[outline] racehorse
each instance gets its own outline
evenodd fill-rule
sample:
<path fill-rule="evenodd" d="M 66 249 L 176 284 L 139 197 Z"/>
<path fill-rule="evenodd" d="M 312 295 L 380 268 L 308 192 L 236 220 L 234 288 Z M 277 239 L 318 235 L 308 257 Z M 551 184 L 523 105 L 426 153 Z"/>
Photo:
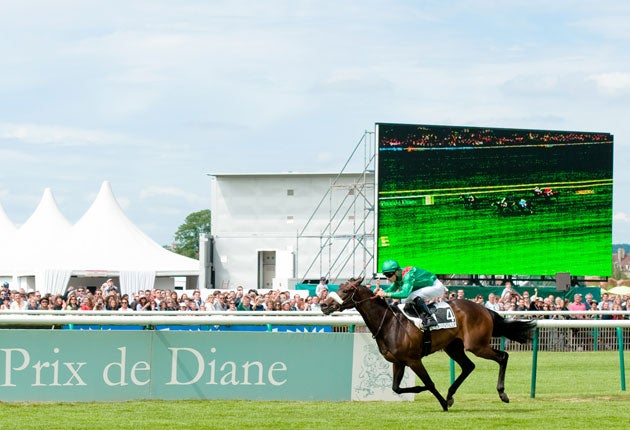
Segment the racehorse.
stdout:
<path fill-rule="evenodd" d="M 502 401 L 508 404 L 509 398 L 504 389 L 504 381 L 508 358 L 507 352 L 492 348 L 490 344 L 491 338 L 503 336 L 511 340 L 521 343 L 531 341 L 536 322 L 509 319 L 505 319 L 498 314 L 482 305 L 466 299 L 456 299 L 449 301 L 457 327 L 429 331 L 430 335 L 421 330 L 396 307 L 390 305 L 383 299 L 373 293 L 370 288 L 361 285 L 363 278 L 340 284 L 336 293 L 331 293 L 321 304 L 321 311 L 327 315 L 333 312 L 354 308 L 360 313 L 377 344 L 380 352 L 386 360 L 393 364 L 393 377 L 392 390 L 397 394 L 429 391 L 436 397 L 445 412 L 454 402 L 453 397 L 458 388 L 474 369 L 476 365 L 466 356 L 466 351 L 470 351 L 477 356 L 497 362 L 499 366 L 497 390 Z M 449 388 L 446 399 L 439 393 L 422 362 L 423 357 L 443 349 L 461 368 L 461 372 Z M 410 387 L 400 387 L 406 366 L 411 368 L 424 384 Z M 430 337 L 430 346 L 425 342 Z"/>
<path fill-rule="evenodd" d="M 558 200 L 558 196 L 559 192 L 549 187 L 543 188 L 536 187 L 533 191 L 533 197 L 536 198 L 545 199 L 543 200 L 550 202 L 553 198 L 556 202 Z"/>
<path fill-rule="evenodd" d="M 533 209 L 530 201 L 523 198 L 518 199 L 503 197 L 502 199 L 492 203 L 491 206 L 496 206 L 499 215 L 505 216 L 518 215 L 529 215 L 533 214 Z"/>
<path fill-rule="evenodd" d="M 478 209 L 480 206 L 480 201 L 478 197 L 473 194 L 461 194 L 460 197 L 463 203 L 464 208 L 467 209 Z"/>

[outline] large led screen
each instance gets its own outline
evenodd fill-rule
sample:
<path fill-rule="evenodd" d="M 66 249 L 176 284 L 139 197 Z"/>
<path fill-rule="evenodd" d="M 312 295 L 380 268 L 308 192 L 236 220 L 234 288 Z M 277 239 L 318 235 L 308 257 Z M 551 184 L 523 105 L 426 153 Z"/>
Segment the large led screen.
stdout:
<path fill-rule="evenodd" d="M 577 276 L 611 276 L 613 136 L 608 133 L 377 123 L 376 127 L 377 141 L 377 268 L 387 259 L 397 259 L 402 266 L 415 265 L 439 274 L 548 276 L 564 272 Z"/>

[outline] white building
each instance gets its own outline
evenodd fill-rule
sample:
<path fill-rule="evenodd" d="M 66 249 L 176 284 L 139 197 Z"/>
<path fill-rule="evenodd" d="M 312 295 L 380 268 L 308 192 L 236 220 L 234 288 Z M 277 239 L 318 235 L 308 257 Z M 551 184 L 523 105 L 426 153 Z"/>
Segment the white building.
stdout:
<path fill-rule="evenodd" d="M 211 189 L 212 235 L 206 257 L 213 270 L 204 284 L 216 288 L 232 288 L 242 284 L 245 288 L 291 288 L 305 280 L 318 281 L 322 275 L 333 282 L 353 276 L 372 274 L 374 239 L 374 172 L 360 173 L 289 173 L 211 174 Z"/>

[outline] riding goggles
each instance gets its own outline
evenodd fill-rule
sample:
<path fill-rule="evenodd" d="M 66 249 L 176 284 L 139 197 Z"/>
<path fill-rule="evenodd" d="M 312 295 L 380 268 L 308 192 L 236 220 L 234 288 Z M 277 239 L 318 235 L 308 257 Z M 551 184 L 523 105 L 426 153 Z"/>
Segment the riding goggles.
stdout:
<path fill-rule="evenodd" d="M 383 272 L 383 275 L 387 278 L 388 278 L 392 276 L 397 272 L 395 271 L 386 271 L 388 272 Z"/>

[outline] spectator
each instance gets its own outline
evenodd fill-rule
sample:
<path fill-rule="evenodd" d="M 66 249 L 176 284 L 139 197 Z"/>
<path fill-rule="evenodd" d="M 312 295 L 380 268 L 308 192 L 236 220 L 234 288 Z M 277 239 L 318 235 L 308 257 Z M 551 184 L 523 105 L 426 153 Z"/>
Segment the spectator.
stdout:
<path fill-rule="evenodd" d="M 611 310 L 614 311 L 619 312 L 624 311 L 620 302 L 618 303 L 615 301 L 612 306 Z M 616 315 L 611 315 L 612 319 L 616 320 L 620 320 L 624 319 L 624 315 L 620 314 L 614 314 Z"/>
<path fill-rule="evenodd" d="M 319 297 L 317 296 L 313 296 L 309 308 L 309 310 L 314 311 L 319 311 L 321 310 Z"/>
<path fill-rule="evenodd" d="M 28 297 L 26 310 L 38 310 L 38 306 L 37 299 L 33 296 L 29 298 Z"/>
<path fill-rule="evenodd" d="M 584 302 L 582 302 L 582 295 L 578 293 L 574 295 L 574 301 L 569 304 L 568 309 L 570 311 L 585 311 L 588 309 L 587 308 Z M 576 315 L 572 315 L 571 318 L 574 319 L 585 319 L 585 315 L 583 314 L 578 314 Z"/>
<path fill-rule="evenodd" d="M 243 287 L 239 285 L 238 287 L 237 285 L 236 291 L 234 297 L 235 304 L 238 306 L 243 296 Z"/>
<path fill-rule="evenodd" d="M 55 310 L 63 310 L 65 309 L 67 305 L 62 295 L 59 294 L 54 297 L 54 299 L 52 303 L 52 309 Z"/>
<path fill-rule="evenodd" d="M 530 309 L 529 308 L 531 304 L 531 299 L 529 291 L 523 291 L 522 295 L 523 303 L 526 309 Z"/>
<path fill-rule="evenodd" d="M 128 297 L 123 297 L 120 302 L 120 307 L 119 305 L 118 311 L 129 311 L 133 310 L 129 307 L 129 302 Z"/>
<path fill-rule="evenodd" d="M 215 309 L 214 306 L 215 295 L 211 294 L 209 294 L 206 298 L 205 302 L 204 303 L 204 308 L 207 310 L 213 310 Z"/>
<path fill-rule="evenodd" d="M 328 291 L 328 282 L 326 278 L 327 277 L 321 277 L 319 283 L 316 287 L 315 292 L 316 296 L 317 296 L 321 297 L 321 293 L 324 289 Z"/>
<path fill-rule="evenodd" d="M 66 310 L 79 310 L 80 307 L 78 301 L 77 296 L 74 294 L 70 294 L 68 298 L 68 302 L 66 308 Z"/>
<path fill-rule="evenodd" d="M 251 299 L 248 295 L 243 295 L 240 302 L 237 307 L 237 310 L 242 311 L 250 311 L 252 310 Z"/>
<path fill-rule="evenodd" d="M 203 299 L 202 301 L 200 290 L 196 289 L 193 293 L 192 299 L 194 303 L 194 310 L 199 310 L 202 304 L 203 304 Z"/>
<path fill-rule="evenodd" d="M 107 301 L 105 307 L 106 310 L 115 311 L 119 309 L 120 307 L 120 303 L 116 295 L 112 294 L 108 296 Z"/>
<path fill-rule="evenodd" d="M 260 296 L 256 296 L 256 297 L 252 305 L 252 310 L 257 311 L 265 311 L 266 307 L 264 303 L 264 297 Z"/>
<path fill-rule="evenodd" d="M 235 299 L 231 299 L 228 304 L 228 311 L 237 311 Z"/>
<path fill-rule="evenodd" d="M 111 292 L 118 294 L 120 293 L 120 289 L 114 284 L 114 280 L 110 278 L 105 283 L 105 292 L 108 296 Z"/>
<path fill-rule="evenodd" d="M 176 291 L 171 291 L 170 293 L 170 297 L 173 303 L 179 303 L 179 300 L 178 295 Z"/>
<path fill-rule="evenodd" d="M 521 297 L 520 296 L 515 290 L 513 286 L 512 281 L 508 279 L 504 283 L 504 289 L 500 297 L 500 301 L 506 303 L 512 301 L 513 298 L 517 299 Z"/>
<path fill-rule="evenodd" d="M 161 306 L 163 303 L 165 306 L 165 310 L 170 311 L 175 311 L 179 310 L 179 306 L 177 302 L 172 299 L 170 295 L 169 295 L 161 302 Z"/>
<path fill-rule="evenodd" d="M 101 311 L 106 310 L 105 307 L 105 303 L 102 297 L 98 297 L 95 302 L 93 310 L 96 311 Z"/>
<path fill-rule="evenodd" d="M 26 298 L 24 294 L 17 291 L 13 290 L 11 295 L 12 297 L 12 301 L 10 305 L 10 309 L 13 310 L 26 310 L 28 304 L 27 303 Z"/>
<path fill-rule="evenodd" d="M 150 310 L 151 305 L 146 296 L 145 297 L 144 295 L 139 297 L 137 304 L 135 306 L 136 311 L 146 311 Z"/>
<path fill-rule="evenodd" d="M 606 302 L 602 302 L 603 304 L 601 311 L 610 311 L 611 309 L 609 304 L 607 300 Z M 614 319 L 612 314 L 604 314 L 600 316 L 602 320 L 610 320 Z M 597 304 L 595 304 L 595 308 L 593 309 L 592 307 L 592 310 L 598 310 L 597 308 Z"/>
<path fill-rule="evenodd" d="M 185 310 L 190 311 L 198 311 L 199 309 L 194 299 L 195 298 L 190 297 L 192 298 L 187 299 L 185 303 L 186 308 L 185 309 Z"/>
<path fill-rule="evenodd" d="M 227 311 L 229 307 L 228 303 L 226 303 L 226 297 L 222 294 L 215 291 L 214 310 L 217 311 Z"/>
<path fill-rule="evenodd" d="M 94 303 L 92 294 L 88 294 L 81 303 L 80 310 L 87 311 L 92 310 L 94 307 Z"/>
<path fill-rule="evenodd" d="M 529 300 L 524 298 L 525 297 L 521 297 L 518 301 L 515 310 L 520 311 L 528 311 L 530 308 L 530 304 Z"/>
<path fill-rule="evenodd" d="M 497 297 L 494 293 L 490 293 L 488 296 L 488 301 L 486 301 L 485 306 L 487 308 L 498 312 L 500 309 L 499 303 L 498 302 Z"/>
<path fill-rule="evenodd" d="M 604 292 L 601 295 L 601 299 L 598 305 L 598 309 L 601 310 L 603 309 L 605 301 L 606 303 L 607 301 L 609 309 L 611 309 L 613 304 L 613 300 L 611 300 L 608 293 Z"/>
<path fill-rule="evenodd" d="M 592 293 L 586 293 L 584 297 L 584 302 L 586 306 L 587 310 L 596 310 L 598 309 L 593 309 L 592 303 L 594 300 Z"/>

